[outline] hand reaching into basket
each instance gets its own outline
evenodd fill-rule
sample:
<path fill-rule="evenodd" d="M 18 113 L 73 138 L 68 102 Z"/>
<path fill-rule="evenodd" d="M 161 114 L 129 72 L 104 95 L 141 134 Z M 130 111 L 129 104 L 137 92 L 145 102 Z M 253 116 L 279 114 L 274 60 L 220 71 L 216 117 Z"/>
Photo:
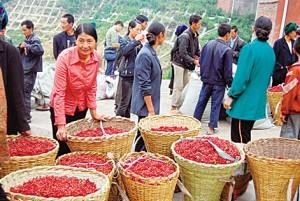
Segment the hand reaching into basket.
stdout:
<path fill-rule="evenodd" d="M 58 130 L 56 134 L 57 139 L 61 141 L 67 141 L 67 133 L 65 125 L 58 125 L 57 128 L 58 126 Z"/>
<path fill-rule="evenodd" d="M 90 110 L 91 115 L 94 120 L 101 121 L 106 121 L 110 119 L 111 117 L 106 115 L 98 114 L 96 110 L 94 109 L 92 110 Z"/>
<path fill-rule="evenodd" d="M 27 131 L 20 132 L 21 135 L 24 136 L 31 136 L 32 134 L 31 130 L 27 130 Z"/>

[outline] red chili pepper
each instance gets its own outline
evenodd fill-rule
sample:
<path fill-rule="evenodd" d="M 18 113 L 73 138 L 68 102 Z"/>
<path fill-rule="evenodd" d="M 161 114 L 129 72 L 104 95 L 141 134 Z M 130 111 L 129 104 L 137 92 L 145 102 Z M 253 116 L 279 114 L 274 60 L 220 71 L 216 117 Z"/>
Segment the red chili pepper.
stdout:
<path fill-rule="evenodd" d="M 101 157 L 101 156 L 85 153 L 84 154 L 72 155 L 64 156 L 59 162 L 60 165 L 70 166 L 75 167 L 88 168 L 92 168 L 107 175 L 112 171 L 113 167 L 112 163 L 105 158 Z"/>
<path fill-rule="evenodd" d="M 175 152 L 185 158 L 193 161 L 201 163 L 214 164 L 228 164 L 233 163 L 232 161 L 228 160 L 225 159 L 219 156 L 219 155 L 208 141 L 202 139 L 208 139 L 219 147 L 228 154 L 234 158 L 239 159 L 240 159 L 240 154 L 238 149 L 232 144 L 229 141 L 221 139 L 214 137 L 204 137 L 202 138 L 196 138 L 192 140 L 183 140 L 179 142 L 175 145 Z"/>
<path fill-rule="evenodd" d="M 9 153 L 11 157 L 16 156 L 31 156 L 38 155 L 49 152 L 55 148 L 55 144 L 49 140 L 40 139 L 29 137 L 23 137 L 21 136 L 16 138 L 8 140 Z"/>
<path fill-rule="evenodd" d="M 132 172 L 145 178 L 162 177 L 166 177 L 172 174 L 176 171 L 176 166 L 161 159 L 148 156 L 144 156 L 142 157 L 133 157 L 127 160 L 123 166 L 123 168 L 127 171 Z M 133 179 L 137 180 L 137 177 Z"/>
<path fill-rule="evenodd" d="M 190 130 L 186 127 L 182 127 L 172 126 L 161 126 L 157 128 L 151 128 L 151 131 L 166 132 L 177 132 Z"/>
<path fill-rule="evenodd" d="M 82 131 L 76 134 L 75 136 L 80 137 L 100 137 L 104 135 L 101 129 L 102 128 L 94 128 L 96 129 L 91 129 Z M 105 134 L 110 135 L 115 135 L 126 132 L 127 131 L 123 129 L 119 129 L 111 127 L 106 127 L 105 129 L 104 127 Z"/>
<path fill-rule="evenodd" d="M 75 197 L 80 196 L 84 196 L 88 195 L 97 191 L 96 184 L 88 179 L 80 179 L 75 177 L 59 176 L 46 176 L 42 177 L 38 177 L 30 180 L 18 186 L 10 188 L 10 191 L 14 193 L 19 193 L 25 195 L 30 195 L 43 197 L 48 198 L 59 198 L 73 196 Z"/>

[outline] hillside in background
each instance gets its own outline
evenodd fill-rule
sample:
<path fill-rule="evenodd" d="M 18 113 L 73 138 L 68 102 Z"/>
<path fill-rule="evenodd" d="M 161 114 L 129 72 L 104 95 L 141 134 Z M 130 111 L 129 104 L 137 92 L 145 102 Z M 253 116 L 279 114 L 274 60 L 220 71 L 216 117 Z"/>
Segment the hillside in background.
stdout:
<path fill-rule="evenodd" d="M 188 23 L 189 16 L 194 13 L 199 14 L 203 16 L 203 26 L 200 37 L 200 42 L 202 45 L 211 39 L 216 38 L 216 28 L 219 23 L 225 22 L 238 25 L 240 29 L 240 36 L 248 42 L 251 37 L 251 26 L 254 20 L 254 14 L 246 14 L 242 16 L 234 15 L 231 17 L 220 10 L 216 8 L 216 0 L 138 0 L 53 0 L 6 0 L 5 5 L 9 13 L 9 19 L 8 34 L 13 40 L 15 44 L 20 43 L 23 39 L 20 29 L 20 22 L 26 19 L 30 19 L 35 23 L 36 31 L 39 35 L 42 41 L 46 51 L 46 59 L 52 60 L 52 39 L 54 35 L 60 31 L 60 17 L 65 13 L 70 13 L 75 16 L 77 25 L 84 22 L 96 22 L 98 34 L 100 39 L 98 45 L 100 50 L 102 50 L 105 33 L 112 25 L 116 20 L 122 20 L 126 26 L 130 20 L 134 19 L 136 15 L 143 14 L 149 17 L 150 21 L 160 21 L 167 27 L 167 40 L 164 46 L 158 51 L 164 68 L 168 66 L 169 60 L 169 52 L 173 45 L 175 38 L 174 33 L 176 26 Z"/>

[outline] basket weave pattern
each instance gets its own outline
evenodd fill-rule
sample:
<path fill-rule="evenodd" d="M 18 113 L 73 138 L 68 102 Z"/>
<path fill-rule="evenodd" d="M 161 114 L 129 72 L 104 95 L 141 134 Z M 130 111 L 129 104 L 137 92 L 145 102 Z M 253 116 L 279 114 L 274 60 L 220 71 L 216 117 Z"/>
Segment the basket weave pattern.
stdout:
<path fill-rule="evenodd" d="M 179 167 L 174 161 L 167 157 L 159 154 L 154 154 L 143 152 L 133 153 L 125 155 L 120 161 L 120 170 L 122 181 L 125 187 L 130 200 L 131 201 L 172 201 L 173 199 L 174 192 L 179 175 Z M 127 171 L 122 168 L 122 164 L 124 164 L 128 158 L 134 157 L 132 156 L 139 156 L 137 157 L 148 156 L 153 157 L 157 159 L 165 161 L 172 164 L 176 167 L 176 171 L 172 174 L 167 177 L 161 178 L 144 178 L 134 173 Z"/>
<path fill-rule="evenodd" d="M 238 162 L 230 164 L 220 164 L 216 165 L 210 164 L 198 163 L 185 158 L 175 152 L 175 145 L 179 142 L 183 140 L 191 140 L 195 138 L 187 138 L 185 139 L 181 139 L 173 143 L 172 148 L 172 152 L 174 156 L 175 160 L 179 165 L 180 169 L 180 176 L 182 180 L 184 185 L 191 194 L 194 200 L 191 200 L 189 197 L 185 196 L 185 201 L 219 201 L 224 187 L 226 183 L 234 173 L 234 172 L 242 163 L 245 159 L 245 155 L 243 151 L 238 146 L 237 148 L 240 152 L 241 158 Z"/>
<path fill-rule="evenodd" d="M 75 135 L 80 132 L 85 130 L 92 129 L 100 127 L 100 123 L 96 121 L 88 119 L 84 119 L 73 122 L 67 125 L 68 140 L 67 143 L 69 147 L 72 152 L 77 151 L 91 151 L 98 152 L 103 154 L 112 153 L 114 158 L 117 160 L 126 154 L 130 152 L 136 133 L 137 129 L 134 121 L 124 118 L 113 118 L 108 121 L 103 123 L 103 127 L 110 127 L 110 126 L 114 128 L 127 130 L 127 132 L 122 133 L 115 135 L 110 135 L 98 137 L 76 137 Z"/>
<path fill-rule="evenodd" d="M 93 170 L 89 170 L 80 168 L 76 168 L 64 166 L 52 166 L 54 167 L 46 166 L 35 167 L 35 168 L 20 170 L 12 173 L 1 179 L 0 182 L 3 186 L 4 190 L 9 194 L 9 198 L 13 200 L 19 200 L 42 201 L 81 201 L 85 200 L 94 201 L 106 201 L 107 196 L 109 192 L 109 180 L 107 176 L 101 173 L 97 172 Z M 99 190 L 96 192 L 88 195 L 84 197 L 76 197 L 54 198 L 47 198 L 36 196 L 32 196 L 14 193 L 10 192 L 10 188 L 16 186 L 20 185 L 25 182 L 29 180 L 37 177 L 46 176 L 67 176 L 76 177 L 82 179 L 88 179 L 92 182 L 94 182 Z"/>
<path fill-rule="evenodd" d="M 280 118 L 281 108 L 281 102 L 283 97 L 283 93 L 281 92 L 268 92 L 267 97 L 268 95 L 268 100 L 273 117 L 274 124 L 278 126 L 281 126 L 283 123 Z"/>
<path fill-rule="evenodd" d="M 171 147 L 172 143 L 176 141 L 181 138 L 192 137 L 199 135 L 201 124 L 200 122 L 192 117 L 188 116 L 180 115 L 171 115 L 173 116 L 165 115 L 161 115 L 159 116 L 151 116 L 141 120 L 139 124 L 139 129 L 145 142 L 146 147 L 148 152 L 154 153 L 158 153 L 170 157 L 174 157 L 172 156 Z M 165 132 L 151 131 L 151 128 L 157 128 L 161 126 L 181 126 L 186 127 L 190 130 L 187 131 L 175 132 Z"/>
<path fill-rule="evenodd" d="M 56 165 L 61 165 L 60 162 L 61 161 L 66 157 L 73 156 L 75 156 L 83 154 L 88 154 L 96 156 L 99 156 L 106 159 L 107 161 L 111 163 L 113 167 L 111 171 L 107 176 L 109 177 L 109 181 L 110 181 L 109 185 L 110 187 L 113 181 L 114 177 L 114 175 L 116 170 L 116 166 L 114 160 L 113 160 L 106 156 L 100 153 L 94 152 L 71 152 L 73 153 L 66 154 L 59 157 L 56 161 Z M 111 188 L 110 191 L 109 198 L 111 201 L 116 200 L 118 195 L 117 194 L 118 192 L 114 189 Z M 107 199 L 108 201 L 108 198 Z"/>
<path fill-rule="evenodd" d="M 287 201 L 288 187 L 289 183 L 293 178 L 293 194 L 299 185 L 300 179 L 300 141 L 296 140 L 281 138 L 269 138 L 267 139 L 263 139 L 251 142 L 244 147 L 245 151 L 250 168 L 251 173 L 254 181 L 256 196 L 257 201 Z"/>
<path fill-rule="evenodd" d="M 0 178 L 1 178 L 10 173 L 21 169 L 30 168 L 37 166 L 41 166 L 43 165 L 48 166 L 55 165 L 55 160 L 58 150 L 59 146 L 57 141 L 49 138 L 33 136 L 31 138 L 37 139 L 48 140 L 55 144 L 55 148 L 49 152 L 38 155 L 30 156 L 18 156 L 10 157 L 9 161 L 0 162 Z M 7 138 L 8 140 L 17 138 L 20 135 L 8 135 Z"/>

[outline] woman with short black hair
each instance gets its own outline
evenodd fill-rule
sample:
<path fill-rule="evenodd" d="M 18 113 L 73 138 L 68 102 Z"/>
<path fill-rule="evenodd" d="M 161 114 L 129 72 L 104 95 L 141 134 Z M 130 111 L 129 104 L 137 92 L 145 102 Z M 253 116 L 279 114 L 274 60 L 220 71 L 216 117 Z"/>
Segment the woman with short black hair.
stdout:
<path fill-rule="evenodd" d="M 153 22 L 148 29 L 147 39 L 148 41 L 143 47 L 140 51 L 136 59 L 134 73 L 133 90 L 131 107 L 131 111 L 138 116 L 139 121 L 143 118 L 153 115 L 158 115 L 160 111 L 160 90 L 162 78 L 162 72 L 160 62 L 157 56 L 156 49 L 164 43 L 166 34 L 164 25 L 158 22 Z M 135 150 L 138 151 L 144 150 L 144 142 L 139 132 L 136 141 L 136 145 Z"/>

